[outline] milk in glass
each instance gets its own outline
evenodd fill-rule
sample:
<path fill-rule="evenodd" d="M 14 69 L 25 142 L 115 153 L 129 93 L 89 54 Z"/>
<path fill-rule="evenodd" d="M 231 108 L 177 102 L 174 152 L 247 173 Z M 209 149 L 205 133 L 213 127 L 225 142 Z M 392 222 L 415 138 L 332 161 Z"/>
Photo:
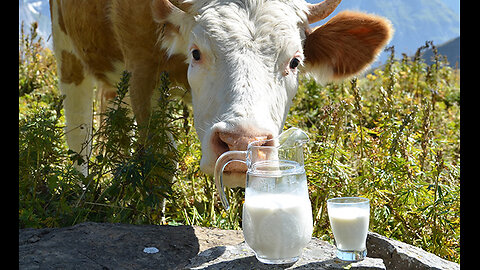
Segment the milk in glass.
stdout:
<path fill-rule="evenodd" d="M 337 208 L 331 208 L 328 213 L 331 226 L 336 242 L 337 248 L 341 250 L 353 250 L 358 251 L 366 249 L 366 240 L 369 222 L 369 208 L 351 207 L 339 207 Z"/>

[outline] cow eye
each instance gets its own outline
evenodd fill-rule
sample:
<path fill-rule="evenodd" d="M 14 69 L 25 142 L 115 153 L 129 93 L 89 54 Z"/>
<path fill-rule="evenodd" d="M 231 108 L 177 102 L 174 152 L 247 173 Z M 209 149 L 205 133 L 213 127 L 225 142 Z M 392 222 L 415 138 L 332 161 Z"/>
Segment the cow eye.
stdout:
<path fill-rule="evenodd" d="M 193 60 L 199 61 L 201 58 L 201 54 L 199 50 L 198 49 L 194 49 L 193 51 L 192 49 L 192 57 L 195 59 Z"/>
<path fill-rule="evenodd" d="M 294 57 L 290 62 L 289 66 L 292 70 L 293 69 L 297 68 L 300 62 L 300 60 L 298 58 Z"/>

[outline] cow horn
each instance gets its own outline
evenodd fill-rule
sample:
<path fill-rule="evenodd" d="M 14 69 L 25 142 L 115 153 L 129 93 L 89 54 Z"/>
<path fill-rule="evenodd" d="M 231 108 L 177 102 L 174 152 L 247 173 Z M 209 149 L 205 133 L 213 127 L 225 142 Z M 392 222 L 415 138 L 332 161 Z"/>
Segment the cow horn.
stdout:
<path fill-rule="evenodd" d="M 321 20 L 329 16 L 335 9 L 339 4 L 342 0 L 325 0 L 321 2 L 316 4 L 308 4 L 308 6 L 309 12 L 307 17 L 308 19 L 308 23 L 311 24 Z"/>

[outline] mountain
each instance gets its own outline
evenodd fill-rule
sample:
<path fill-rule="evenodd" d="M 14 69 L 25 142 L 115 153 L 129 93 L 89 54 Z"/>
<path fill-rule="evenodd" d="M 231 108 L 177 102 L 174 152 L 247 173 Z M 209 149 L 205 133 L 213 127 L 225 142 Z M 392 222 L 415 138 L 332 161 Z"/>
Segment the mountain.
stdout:
<path fill-rule="evenodd" d="M 409 55 L 413 55 L 420 46 L 424 45 L 427 40 L 433 41 L 435 45 L 441 44 L 460 35 L 460 0 L 353 0 L 344 0 L 330 16 L 314 25 L 319 25 L 324 23 L 339 12 L 343 10 L 352 10 L 361 11 L 386 17 L 391 21 L 395 30 L 394 35 L 388 46 L 394 45 L 397 58 L 403 53 Z M 377 62 L 377 64 L 384 62 L 387 58 L 387 53 L 382 53 Z M 314 3 L 319 2 L 319 0 L 307 0 L 307 2 Z"/>
<path fill-rule="evenodd" d="M 452 67 L 456 67 L 460 68 L 460 37 L 458 37 L 437 46 L 437 50 L 439 55 L 443 55 L 446 56 L 450 66 Z M 433 51 L 429 47 L 429 49 L 425 51 L 422 55 L 422 57 L 428 65 L 432 64 Z"/>

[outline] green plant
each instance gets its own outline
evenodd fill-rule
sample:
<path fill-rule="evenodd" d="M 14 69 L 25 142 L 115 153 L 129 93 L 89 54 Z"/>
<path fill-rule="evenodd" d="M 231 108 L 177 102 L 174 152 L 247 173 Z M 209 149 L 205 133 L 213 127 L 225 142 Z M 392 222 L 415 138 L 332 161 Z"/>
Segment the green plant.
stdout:
<path fill-rule="evenodd" d="M 23 22 L 22 22 L 20 30 L 19 43 L 19 97 L 29 94 L 37 90 L 45 91 L 46 90 L 52 91 L 51 85 L 55 85 L 56 77 L 56 64 L 51 51 L 44 49 L 42 44 L 43 42 L 42 38 L 38 36 L 37 31 L 38 25 L 35 21 L 31 25 L 29 34 L 25 34 Z"/>

